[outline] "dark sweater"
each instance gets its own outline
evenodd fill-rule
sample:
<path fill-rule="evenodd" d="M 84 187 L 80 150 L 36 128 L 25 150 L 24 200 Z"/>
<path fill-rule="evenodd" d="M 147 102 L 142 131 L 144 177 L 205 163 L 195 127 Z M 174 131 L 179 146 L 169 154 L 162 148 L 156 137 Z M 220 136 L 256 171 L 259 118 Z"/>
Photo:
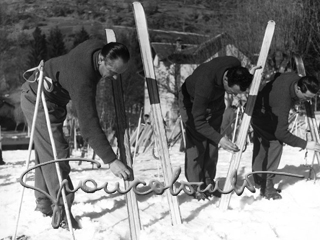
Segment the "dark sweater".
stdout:
<path fill-rule="evenodd" d="M 185 81 L 181 89 L 184 96 L 184 107 L 185 107 L 189 117 L 186 124 L 194 128 L 202 135 L 215 143 L 219 143 L 222 136 L 219 132 L 219 130 L 221 123 L 213 127 L 207 119 L 208 115 L 207 110 L 211 110 L 212 118 L 222 117 L 225 107 L 224 99 L 225 91 L 223 84 L 223 76 L 227 69 L 237 66 L 241 66 L 240 62 L 237 58 L 229 56 L 224 57 L 218 57 L 200 65 Z"/>
<path fill-rule="evenodd" d="M 255 105 L 252 118 L 252 127 L 269 140 L 278 140 L 291 146 L 305 148 L 307 143 L 306 141 L 290 133 L 288 119 L 290 110 L 294 103 L 298 102 L 299 100 L 295 92 L 294 87 L 300 77 L 296 74 L 291 72 L 282 74 L 274 80 L 269 82 L 258 94 Z"/>
<path fill-rule="evenodd" d="M 105 43 L 97 40 L 89 40 L 82 43 L 65 55 L 48 60 L 44 65 L 44 74 L 53 80 L 54 88 L 52 92 L 44 91 L 45 94 L 48 101 L 64 106 L 71 100 L 78 117 L 80 126 L 80 130 L 83 137 L 89 144 L 103 161 L 105 163 L 109 163 L 117 158 L 105 134 L 101 128 L 96 107 L 96 87 L 101 77 L 101 76 L 98 70 L 98 54 Z M 36 85 L 32 87 L 35 89 Z"/>

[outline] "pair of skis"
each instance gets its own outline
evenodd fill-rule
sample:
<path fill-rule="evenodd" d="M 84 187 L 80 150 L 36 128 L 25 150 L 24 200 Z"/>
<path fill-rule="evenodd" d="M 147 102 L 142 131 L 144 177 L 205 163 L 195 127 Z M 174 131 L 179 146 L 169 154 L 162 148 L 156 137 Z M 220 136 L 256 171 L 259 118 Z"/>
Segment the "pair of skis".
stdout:
<path fill-rule="evenodd" d="M 130 139 L 128 129 L 128 125 L 126 119 L 124 101 L 123 97 L 122 80 L 120 74 L 114 79 L 112 81 L 112 86 L 116 116 L 117 127 L 119 148 L 121 161 L 127 164 L 131 169 L 133 166 L 133 161 L 131 155 Z M 141 227 L 141 225 L 138 206 L 135 193 L 133 191 L 129 191 L 126 195 L 127 208 L 131 240 L 138 240 Z M 114 31 L 110 29 L 106 29 L 106 37 L 108 43 L 112 42 L 116 42 L 116 37 Z M 130 180 L 124 180 L 125 189 L 128 189 L 130 186 Z"/>
<path fill-rule="evenodd" d="M 263 72 L 268 55 L 274 32 L 275 28 L 275 21 L 269 21 L 266 28 L 258 60 L 257 65 L 261 67 L 255 71 L 252 84 L 251 85 L 248 99 L 245 111 L 243 117 L 238 137 L 236 143 L 240 150 L 239 152 L 232 154 L 231 160 L 226 179 L 223 191 L 226 192 L 230 191 L 233 187 L 233 179 L 236 175 L 237 170 L 239 167 L 242 154 L 242 149 L 244 149 L 249 128 L 252 114 L 256 98 L 259 91 L 260 86 Z M 231 194 L 223 194 L 221 198 L 219 208 L 223 210 L 227 210 L 231 199 Z"/>
<path fill-rule="evenodd" d="M 153 60 L 150 43 L 148 29 L 144 10 L 140 2 L 134 2 L 133 5 L 134 11 L 134 15 L 140 47 L 146 81 L 149 95 L 150 99 L 151 109 L 151 120 L 154 134 L 159 156 L 161 163 L 165 182 L 166 186 L 170 186 L 170 181 L 173 177 L 173 173 L 171 164 L 169 156 L 169 152 L 164 124 L 161 110 L 159 93 L 154 69 Z M 169 191 L 166 191 L 167 198 L 170 210 L 172 224 L 175 225 L 181 224 L 181 216 L 177 197 L 171 195 Z"/>
<path fill-rule="evenodd" d="M 156 81 L 150 44 L 146 19 L 143 7 L 140 2 L 134 2 L 133 5 L 136 24 L 139 40 L 143 63 L 150 100 L 152 113 L 152 125 L 159 151 L 166 186 L 169 186 L 173 175 L 172 167 L 170 162 L 166 136 L 161 110 L 160 105 L 160 99 Z M 130 140 L 128 131 L 122 92 L 122 85 L 121 76 L 119 75 L 112 83 L 113 94 L 116 113 L 120 152 L 120 157 L 122 161 L 132 168 L 132 159 L 130 145 Z M 141 225 L 138 206 L 135 193 L 133 191 L 129 191 L 126 195 L 127 207 L 131 239 L 135 240 L 139 239 L 139 234 L 141 229 Z M 180 211 L 177 198 L 171 195 L 170 192 L 166 191 L 168 201 L 173 225 L 181 224 L 181 220 Z M 106 29 L 106 37 L 108 42 L 116 42 L 116 37 L 114 31 L 110 29 Z M 125 181 L 125 188 L 128 189 L 130 185 L 130 181 Z"/>

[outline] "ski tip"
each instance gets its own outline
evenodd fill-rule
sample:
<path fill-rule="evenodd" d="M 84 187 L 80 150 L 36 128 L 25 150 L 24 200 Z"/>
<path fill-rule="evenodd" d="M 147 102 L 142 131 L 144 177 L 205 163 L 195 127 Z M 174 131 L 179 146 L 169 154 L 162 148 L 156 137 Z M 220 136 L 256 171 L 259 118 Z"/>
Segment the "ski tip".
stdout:
<path fill-rule="evenodd" d="M 112 42 L 116 42 L 116 39 L 114 31 L 111 29 L 105 29 L 106 37 L 108 43 Z"/>
<path fill-rule="evenodd" d="M 275 21 L 273 20 L 269 20 L 268 23 L 269 24 L 275 25 Z"/>
<path fill-rule="evenodd" d="M 132 3 L 134 7 L 138 7 L 141 6 L 142 8 L 142 6 L 141 2 L 136 1 Z"/>
<path fill-rule="evenodd" d="M 133 2 L 132 4 L 134 11 L 135 19 L 139 19 L 145 17 L 145 14 L 144 9 L 141 3 L 136 1 L 137 2 Z"/>

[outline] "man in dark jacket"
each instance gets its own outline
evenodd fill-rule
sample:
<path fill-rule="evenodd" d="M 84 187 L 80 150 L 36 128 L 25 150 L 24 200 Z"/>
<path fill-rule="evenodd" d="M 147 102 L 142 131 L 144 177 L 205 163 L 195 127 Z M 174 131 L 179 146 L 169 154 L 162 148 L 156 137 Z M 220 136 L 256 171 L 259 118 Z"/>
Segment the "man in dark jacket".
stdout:
<path fill-rule="evenodd" d="M 301 77 L 293 73 L 284 73 L 266 84 L 262 90 L 258 94 L 255 105 L 251 122 L 254 132 L 253 143 L 254 141 L 252 167 L 253 171 L 274 171 L 278 168 L 282 154 L 283 144 L 284 143 L 294 147 L 306 148 L 311 150 L 320 151 L 320 144 L 313 142 L 308 142 L 292 134 L 289 130 L 288 118 L 290 109 L 299 101 L 307 101 L 312 99 L 319 90 L 320 86 L 319 82 L 316 78 L 311 76 Z M 269 199 L 281 199 L 282 197 L 274 187 L 273 178 L 276 176 L 273 174 L 254 174 L 255 185 L 260 189 L 261 195 Z"/>
<path fill-rule="evenodd" d="M 122 43 L 112 43 L 106 44 L 97 40 L 89 40 L 82 43 L 65 55 L 48 60 L 44 65 L 44 71 L 45 81 L 43 89 L 50 116 L 51 126 L 56 147 L 58 159 L 69 158 L 69 147 L 63 133 L 63 123 L 67 115 L 66 105 L 71 99 L 78 116 L 81 132 L 83 137 L 95 151 L 105 164 L 109 164 L 111 170 L 116 176 L 126 179 L 130 176 L 130 171 L 117 157 L 112 148 L 100 125 L 96 105 L 96 88 L 98 83 L 101 78 L 113 77 L 114 75 L 123 73 L 127 68 L 130 57 L 128 49 Z M 51 145 L 46 123 L 44 109 L 40 104 L 35 131 L 34 140 L 36 163 L 40 164 L 54 159 Z M 35 173 L 35 187 L 39 188 L 50 195 L 52 197 L 56 198 L 59 188 L 58 176 L 54 164 L 50 164 L 36 169 Z M 37 94 L 38 81 L 35 81 L 35 74 L 22 86 L 21 103 L 22 109 L 27 119 L 29 125 L 31 127 Z M 52 223 L 53 227 L 64 227 L 66 222 L 65 213 L 62 199 L 59 200 L 59 206 L 60 212 L 54 212 L 54 217 L 52 212 L 51 200 L 45 195 L 40 192 L 35 191 L 36 200 L 37 206 L 36 210 L 40 211 L 47 216 L 52 216 L 53 221 Z M 69 176 L 70 170 L 69 162 L 60 162 L 60 167 L 63 179 L 68 179 L 69 188 L 73 188 L 71 180 Z M 67 193 L 67 201 L 70 209 L 74 199 L 74 193 Z M 78 228 L 77 223 L 71 215 L 74 228 Z M 61 216 L 61 223 L 53 222 Z"/>
<path fill-rule="evenodd" d="M 200 65 L 185 81 L 181 87 L 179 99 L 180 111 L 182 119 L 185 125 L 186 135 L 185 172 L 186 177 L 189 182 L 204 182 L 203 188 L 210 184 L 215 185 L 214 181 L 218 156 L 218 145 L 230 152 L 235 152 L 239 151 L 238 147 L 225 136 L 220 135 L 220 129 L 225 106 L 224 98 L 226 92 L 234 95 L 246 92 L 252 81 L 252 76 L 246 68 L 242 67 L 240 61 L 234 57 L 229 56 L 225 57 L 218 57 Z M 194 197 L 199 200 L 207 198 L 211 196 L 209 192 L 203 193 L 196 191 Z M 218 193 L 214 195 L 219 197 Z"/>

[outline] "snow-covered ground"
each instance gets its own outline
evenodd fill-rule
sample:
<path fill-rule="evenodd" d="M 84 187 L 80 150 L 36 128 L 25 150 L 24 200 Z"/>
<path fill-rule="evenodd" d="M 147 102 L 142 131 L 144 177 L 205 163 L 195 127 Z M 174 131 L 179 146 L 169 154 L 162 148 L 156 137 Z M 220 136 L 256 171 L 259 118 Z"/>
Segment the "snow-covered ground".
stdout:
<path fill-rule="evenodd" d="M 166 195 L 157 195 L 137 196 L 141 221 L 143 229 L 140 234 L 140 240 L 203 240 L 212 239 L 245 240 L 281 239 L 285 240 L 320 239 L 319 225 L 320 221 L 320 200 L 319 181 L 309 180 L 283 176 L 277 176 L 275 182 L 282 190 L 282 200 L 275 201 L 263 199 L 259 196 L 259 192 L 252 193 L 246 189 L 241 196 L 232 195 L 229 209 L 225 211 L 219 210 L 219 200 L 215 199 L 208 201 L 197 201 L 183 192 L 179 194 L 178 198 L 183 225 L 172 226 L 170 213 Z M 75 202 L 72 209 L 73 213 L 81 223 L 82 229 L 73 231 L 77 240 L 119 240 L 130 239 L 126 204 L 124 196 L 119 194 L 106 194 L 103 190 L 90 194 L 79 190 L 76 194 Z M 28 156 L 28 152 L 24 150 L 3 151 L 3 158 L 8 164 L 0 167 L 0 239 L 10 239 L 15 229 L 22 187 L 17 180 L 25 169 L 24 163 Z M 33 240 L 41 240 L 72 239 L 70 232 L 63 229 L 52 229 L 51 224 L 51 219 L 35 211 L 35 202 L 32 189 L 25 189 L 18 230 L 18 236 L 24 235 Z M 107 182 L 111 186 L 119 181 L 104 165 L 101 169 L 92 168 L 91 164 L 84 162 L 80 167 L 76 161 L 71 163 L 73 170 L 71 174 L 74 185 L 88 178 L 95 179 L 99 186 Z M 305 151 L 301 151 L 297 148 L 285 146 L 281 164 L 279 171 L 308 176 L 308 169 L 304 163 L 311 164 L 313 153 L 309 152 L 307 162 L 304 158 Z M 152 178 L 162 181 L 161 166 L 159 160 L 154 159 L 151 154 L 141 154 L 136 157 L 134 164 L 136 178 L 149 182 Z M 174 169 L 181 167 L 182 171 L 178 181 L 185 181 L 184 172 L 184 154 L 179 151 L 179 146 L 175 145 L 170 151 L 170 158 Z M 248 149 L 244 152 L 239 170 L 239 178 L 243 179 L 244 174 L 251 172 L 251 159 L 252 145 L 248 145 Z M 217 177 L 225 178 L 230 159 L 230 153 L 220 149 L 220 154 Z M 28 176 L 28 183 L 32 185 L 34 178 L 32 171 Z M 320 171 L 317 165 L 315 171 Z M 81 154 L 76 152 L 75 157 Z"/>

